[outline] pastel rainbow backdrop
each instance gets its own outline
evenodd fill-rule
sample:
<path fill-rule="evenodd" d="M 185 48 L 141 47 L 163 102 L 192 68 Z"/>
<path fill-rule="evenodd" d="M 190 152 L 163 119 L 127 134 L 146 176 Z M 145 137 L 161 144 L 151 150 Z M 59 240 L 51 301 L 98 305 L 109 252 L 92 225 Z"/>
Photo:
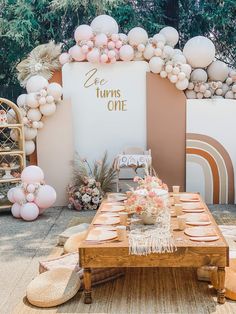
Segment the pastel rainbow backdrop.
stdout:
<path fill-rule="evenodd" d="M 209 200 L 210 198 L 214 204 L 234 204 L 235 193 L 234 186 L 234 171 L 232 162 L 230 157 L 228 153 L 224 147 L 218 141 L 211 137 L 205 135 L 193 133 L 186 133 L 186 162 L 191 162 L 196 163 L 201 166 L 204 174 L 205 184 L 205 198 Z"/>

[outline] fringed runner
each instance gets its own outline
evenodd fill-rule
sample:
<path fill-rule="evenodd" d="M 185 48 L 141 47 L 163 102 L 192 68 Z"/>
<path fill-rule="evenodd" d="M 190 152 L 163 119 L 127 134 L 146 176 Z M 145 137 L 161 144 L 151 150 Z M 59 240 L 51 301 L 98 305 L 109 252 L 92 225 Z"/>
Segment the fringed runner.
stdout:
<path fill-rule="evenodd" d="M 172 235 L 170 226 L 170 222 L 167 221 L 169 215 L 167 214 L 162 215 L 163 220 L 161 224 L 159 216 L 158 222 L 154 225 L 144 225 L 139 222 L 137 223 L 131 224 L 131 230 L 129 234 L 129 254 L 134 255 L 147 255 L 153 253 L 173 253 L 176 249 Z"/>

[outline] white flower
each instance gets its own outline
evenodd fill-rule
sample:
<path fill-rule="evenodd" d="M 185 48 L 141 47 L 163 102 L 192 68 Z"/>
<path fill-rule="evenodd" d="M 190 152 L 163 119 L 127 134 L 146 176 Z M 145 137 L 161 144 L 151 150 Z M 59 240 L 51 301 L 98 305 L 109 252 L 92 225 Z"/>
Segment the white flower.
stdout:
<path fill-rule="evenodd" d="M 76 192 L 75 194 L 78 198 L 82 195 L 81 194 L 80 192 Z"/>
<path fill-rule="evenodd" d="M 42 68 L 42 64 L 40 63 L 36 63 L 34 66 L 35 71 L 37 72 L 41 70 Z"/>
<path fill-rule="evenodd" d="M 95 204 L 98 204 L 99 202 L 99 197 L 96 197 L 96 196 L 92 198 L 92 202 Z"/>
<path fill-rule="evenodd" d="M 93 195 L 95 195 L 95 196 L 100 194 L 100 192 L 98 188 L 94 188 L 93 191 Z"/>
<path fill-rule="evenodd" d="M 90 187 L 94 185 L 96 181 L 94 180 L 96 179 L 90 178 L 88 181 L 88 186 Z"/>
<path fill-rule="evenodd" d="M 87 195 L 89 194 L 84 194 L 82 197 L 82 201 L 86 203 L 89 203 L 91 200 L 91 196 Z"/>

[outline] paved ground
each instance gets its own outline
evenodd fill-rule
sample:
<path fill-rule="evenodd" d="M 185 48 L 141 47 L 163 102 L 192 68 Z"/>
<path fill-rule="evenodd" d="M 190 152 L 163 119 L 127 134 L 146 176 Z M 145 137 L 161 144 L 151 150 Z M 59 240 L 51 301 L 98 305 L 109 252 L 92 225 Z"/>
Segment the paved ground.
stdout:
<path fill-rule="evenodd" d="M 26 285 L 35 277 L 38 272 L 38 261 L 43 259 L 49 255 L 52 249 L 57 244 L 57 235 L 64 231 L 73 217 L 76 217 L 86 215 L 86 212 L 78 212 L 61 207 L 48 209 L 40 218 L 33 222 L 26 222 L 13 218 L 9 212 L 1 212 L 0 215 L 0 314 L 10 314 L 12 310 L 23 296 L 25 296 Z"/>

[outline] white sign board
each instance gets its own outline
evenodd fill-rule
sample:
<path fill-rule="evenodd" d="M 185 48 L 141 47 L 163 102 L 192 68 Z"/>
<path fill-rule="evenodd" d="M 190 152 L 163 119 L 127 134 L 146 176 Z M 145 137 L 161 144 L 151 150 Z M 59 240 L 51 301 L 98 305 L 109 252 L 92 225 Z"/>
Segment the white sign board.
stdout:
<path fill-rule="evenodd" d="M 81 63 L 76 62 L 64 65 L 62 73 L 63 83 L 63 96 L 65 100 L 71 101 L 72 105 L 74 141 L 74 147 L 81 157 L 85 157 L 92 162 L 102 157 L 104 152 L 107 151 L 110 161 L 126 147 L 140 147 L 146 149 L 146 73 L 149 69 L 147 62 L 137 62 L 117 62 L 116 64 L 98 65 L 85 62 Z"/>

